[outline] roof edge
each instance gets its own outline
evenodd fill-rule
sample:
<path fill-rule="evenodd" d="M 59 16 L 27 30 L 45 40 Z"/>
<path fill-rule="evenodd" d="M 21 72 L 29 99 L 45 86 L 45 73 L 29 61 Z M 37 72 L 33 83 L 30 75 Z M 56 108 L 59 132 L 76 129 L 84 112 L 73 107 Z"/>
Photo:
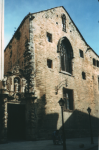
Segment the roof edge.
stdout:
<path fill-rule="evenodd" d="M 28 18 L 30 14 L 34 14 L 39 13 L 50 10 L 56 8 L 62 7 L 66 12 L 75 26 L 76 28 L 83 40 L 86 44 L 89 48 L 90 47 L 90 48 L 99 58 L 99 55 L 88 45 L 86 41 L 82 35 L 77 27 L 72 19 L 67 11 L 64 7 L 65 6 L 59 6 L 45 10 L 33 13 L 30 13 L 24 17 L 24 18 L 17 29 L 10 41 L 8 43 L 4 50 L 5 51 L 9 44 L 12 40 L 13 39 L 15 34 L 19 29 L 27 18 Z"/>
<path fill-rule="evenodd" d="M 90 49 L 99 57 L 99 56 L 88 44 L 82 35 L 77 27 L 72 19 L 67 11 L 63 6 L 60 7 L 63 7 L 63 8 L 66 12 L 75 26 L 76 28 L 83 40 Z"/>
<path fill-rule="evenodd" d="M 19 29 L 27 18 L 29 17 L 30 13 L 29 14 L 25 16 L 23 20 L 21 22 L 19 26 L 10 40 L 4 50 L 5 52 L 6 50 L 6 49 L 10 43 L 13 39 L 15 35 L 15 34 Z"/>

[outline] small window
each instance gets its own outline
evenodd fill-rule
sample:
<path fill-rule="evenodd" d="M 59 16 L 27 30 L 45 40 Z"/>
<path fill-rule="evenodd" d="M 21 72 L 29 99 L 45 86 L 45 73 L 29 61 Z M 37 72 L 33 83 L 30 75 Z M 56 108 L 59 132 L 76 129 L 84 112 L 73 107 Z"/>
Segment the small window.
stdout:
<path fill-rule="evenodd" d="M 82 79 L 86 80 L 86 76 L 85 72 L 82 72 Z"/>
<path fill-rule="evenodd" d="M 65 33 L 66 31 L 66 18 L 65 14 L 62 14 L 62 29 Z"/>
<path fill-rule="evenodd" d="M 99 61 L 97 59 L 97 67 L 99 67 Z"/>
<path fill-rule="evenodd" d="M 48 33 L 47 34 L 47 38 L 48 42 L 52 42 L 52 34 Z"/>
<path fill-rule="evenodd" d="M 52 68 L 52 60 L 48 59 L 47 60 L 47 64 L 48 68 Z"/>
<path fill-rule="evenodd" d="M 73 110 L 73 90 L 63 88 L 63 98 L 65 102 L 64 109 L 65 110 Z"/>
<path fill-rule="evenodd" d="M 96 66 L 96 61 L 93 57 L 93 65 Z"/>
<path fill-rule="evenodd" d="M 79 50 L 80 57 L 84 58 L 83 51 L 81 50 Z"/>

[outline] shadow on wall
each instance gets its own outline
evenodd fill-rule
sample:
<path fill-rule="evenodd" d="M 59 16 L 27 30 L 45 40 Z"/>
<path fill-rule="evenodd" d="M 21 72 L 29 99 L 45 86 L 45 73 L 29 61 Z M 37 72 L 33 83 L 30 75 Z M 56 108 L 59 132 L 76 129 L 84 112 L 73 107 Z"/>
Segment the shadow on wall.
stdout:
<path fill-rule="evenodd" d="M 37 132 L 38 138 L 42 138 L 43 137 L 47 139 L 51 139 L 52 137 L 52 132 L 57 129 L 57 122 L 59 117 L 58 113 L 46 114 L 46 97 L 44 94 L 41 98 L 41 99 L 38 100 L 37 113 L 37 121 L 38 119 L 37 124 L 38 127 Z"/>
<path fill-rule="evenodd" d="M 46 96 L 44 95 L 38 100 L 37 109 L 36 107 L 37 123 L 37 132 L 38 138 L 52 139 L 52 135 L 53 131 L 57 129 L 57 124 L 59 116 L 59 114 L 57 113 L 46 114 Z M 90 137 L 90 129 L 89 114 L 83 112 L 79 110 L 74 110 L 71 115 L 64 124 L 66 134 L 66 138 L 75 138 L 86 137 Z M 91 122 L 92 126 L 93 136 L 97 136 L 98 138 L 98 123 L 99 119 L 96 117 L 91 116 Z M 62 132 L 62 125 L 60 129 L 60 132 Z M 66 113 L 68 112 L 64 112 L 64 114 Z M 49 109 L 51 109 L 50 107 Z"/>
<path fill-rule="evenodd" d="M 66 134 L 66 138 L 72 138 L 79 137 L 77 138 L 84 137 L 89 137 L 90 135 L 90 125 L 89 118 L 89 114 L 87 114 L 83 112 L 82 112 L 79 110 L 74 110 L 72 114 L 67 120 L 64 124 Z M 98 138 L 98 123 L 99 119 L 95 117 L 91 116 L 91 124 L 93 135 L 93 136 L 97 136 Z M 62 127 L 59 129 L 62 130 Z"/>

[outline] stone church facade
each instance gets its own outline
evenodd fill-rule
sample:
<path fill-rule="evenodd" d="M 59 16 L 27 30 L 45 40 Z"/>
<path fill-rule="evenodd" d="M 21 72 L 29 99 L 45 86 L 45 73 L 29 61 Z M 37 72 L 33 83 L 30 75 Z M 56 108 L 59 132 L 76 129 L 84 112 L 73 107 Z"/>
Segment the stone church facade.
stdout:
<path fill-rule="evenodd" d="M 48 10 L 35 13 L 29 13 L 23 20 L 7 46 L 4 52 L 4 66 L 5 78 L 1 85 L 2 89 L 0 94 L 1 96 L 1 105 L 0 105 L 2 112 L 1 121 L 4 116 L 3 122 L 1 125 L 1 139 L 19 138 L 20 137 L 29 140 L 45 138 L 46 139 L 50 139 L 53 131 L 57 129 L 61 130 L 62 126 L 61 113 L 61 109 L 58 102 L 60 98 L 64 98 L 65 103 L 64 108 L 64 121 L 66 134 L 66 138 L 85 137 L 90 135 L 90 131 L 89 118 L 87 110 L 89 106 L 91 109 L 91 113 L 92 129 L 94 136 L 97 136 L 98 128 L 98 110 L 99 88 L 99 57 L 90 46 L 86 42 L 71 18 L 67 12 L 63 7 L 57 7 Z"/>

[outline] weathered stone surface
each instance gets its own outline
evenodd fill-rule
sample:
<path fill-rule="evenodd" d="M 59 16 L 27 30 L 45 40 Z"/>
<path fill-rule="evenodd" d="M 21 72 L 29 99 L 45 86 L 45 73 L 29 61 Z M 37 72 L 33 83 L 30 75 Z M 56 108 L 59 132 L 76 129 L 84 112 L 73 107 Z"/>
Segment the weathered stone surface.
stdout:
<path fill-rule="evenodd" d="M 95 136 L 97 134 L 98 124 L 98 106 L 99 92 L 98 85 L 99 67 L 93 65 L 93 58 L 99 61 L 99 57 L 89 46 L 83 38 L 72 20 L 68 14 L 63 7 L 59 7 L 33 14 L 34 18 L 29 20 L 29 15 L 22 24 L 19 29 L 21 35 L 19 40 L 17 40 L 13 37 L 11 41 L 8 45 L 12 45 L 12 48 L 7 47 L 5 50 L 5 75 L 10 70 L 11 66 L 9 66 L 9 62 L 12 62 L 13 67 L 17 62 L 18 57 L 20 68 L 24 69 L 26 64 L 22 65 L 25 59 L 23 55 L 25 51 L 29 49 L 33 57 L 31 57 L 32 61 L 32 71 L 36 71 L 36 76 L 29 79 L 32 80 L 31 84 L 33 87 L 32 91 L 36 91 L 37 96 L 37 100 L 35 106 L 36 114 L 36 118 L 35 120 L 31 120 L 31 116 L 33 118 L 35 114 L 31 115 L 31 104 L 29 100 L 26 104 L 27 109 L 26 118 L 26 124 L 31 124 L 32 127 L 27 127 L 26 133 L 27 138 L 33 138 L 34 134 L 38 135 L 39 137 L 43 137 L 50 138 L 52 131 L 56 129 L 61 129 L 62 124 L 61 117 L 61 109 L 58 103 L 59 99 L 63 97 L 63 86 L 67 89 L 73 89 L 73 101 L 74 107 L 73 111 L 64 111 L 64 118 L 66 134 L 67 137 L 82 137 L 90 135 L 89 125 L 89 121 L 87 109 L 89 106 L 91 109 L 91 113 L 92 127 Z M 60 53 L 58 50 L 58 42 L 65 36 L 70 42 L 73 50 L 72 67 L 72 74 L 68 74 L 68 73 L 60 70 Z M 62 20 L 61 15 L 66 14 L 66 33 L 62 29 Z M 48 42 L 47 36 L 47 32 L 52 34 L 52 42 Z M 57 95 L 55 88 L 62 82 L 64 83 L 67 79 L 67 83 L 61 85 L 61 86 L 58 90 Z M 47 63 L 47 59 L 52 60 L 52 68 L 48 68 Z M 80 57 L 79 53 L 79 49 L 83 50 L 84 58 Z M 86 72 L 86 80 L 82 80 L 82 72 Z M 34 123 L 29 123 L 29 119 L 30 120 L 35 122 L 35 130 L 34 127 Z M 12 55 L 10 59 L 10 52 L 12 49 Z M 27 51 L 26 54 L 27 57 Z"/>

